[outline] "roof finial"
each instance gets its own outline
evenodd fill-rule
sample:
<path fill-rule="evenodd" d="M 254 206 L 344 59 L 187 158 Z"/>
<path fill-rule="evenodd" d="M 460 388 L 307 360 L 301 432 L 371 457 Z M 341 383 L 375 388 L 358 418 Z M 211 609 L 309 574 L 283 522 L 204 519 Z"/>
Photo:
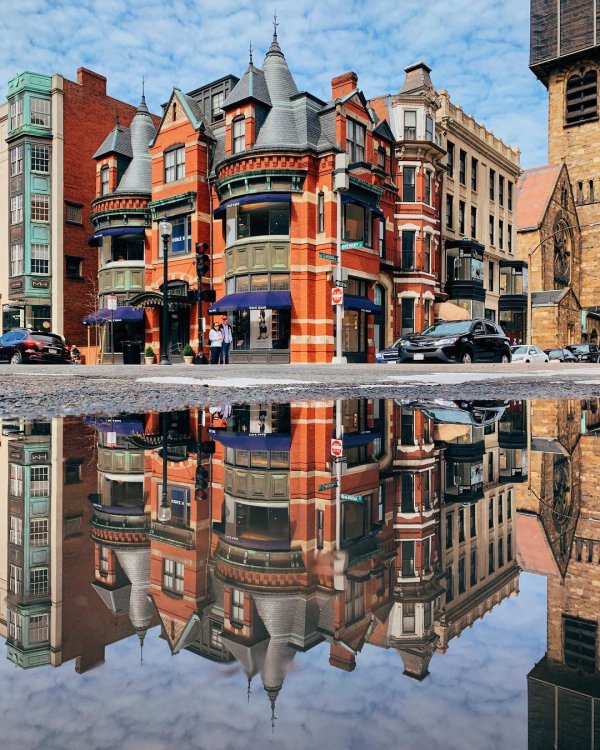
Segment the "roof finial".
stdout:
<path fill-rule="evenodd" d="M 273 33 L 274 40 L 277 40 L 277 29 L 278 25 L 280 25 L 277 21 L 277 15 L 275 10 L 273 23 L 274 29 L 274 35 Z"/>
<path fill-rule="evenodd" d="M 145 103 L 145 78 L 146 77 L 142 76 L 142 102 Z"/>
<path fill-rule="evenodd" d="M 249 64 L 252 65 L 253 65 L 253 52 L 252 43 L 250 40 L 249 51 Z"/>
<path fill-rule="evenodd" d="M 251 677 L 248 677 L 247 682 L 247 700 L 248 704 L 250 702 L 251 688 Z"/>

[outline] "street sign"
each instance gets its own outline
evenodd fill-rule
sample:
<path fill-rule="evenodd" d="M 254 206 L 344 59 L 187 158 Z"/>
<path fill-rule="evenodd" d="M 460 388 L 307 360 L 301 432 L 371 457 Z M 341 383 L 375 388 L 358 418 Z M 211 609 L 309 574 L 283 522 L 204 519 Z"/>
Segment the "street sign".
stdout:
<path fill-rule="evenodd" d="M 337 286 L 332 288 L 331 294 L 332 304 L 335 305 L 339 305 L 343 303 L 344 295 L 344 290 L 340 287 Z"/>
<path fill-rule="evenodd" d="M 364 498 L 364 496 L 360 495 L 354 495 L 342 493 L 340 495 L 340 499 L 342 500 L 356 502 L 363 502 Z"/>
<path fill-rule="evenodd" d="M 335 457 L 341 456 L 343 452 L 343 444 L 341 439 L 333 438 L 331 441 L 331 455 Z"/>
<path fill-rule="evenodd" d="M 318 486 L 318 491 L 322 491 L 335 488 L 337 487 L 337 481 L 333 481 L 331 482 L 322 484 Z"/>
<path fill-rule="evenodd" d="M 108 296 L 107 298 L 106 296 L 107 309 L 113 311 L 117 309 L 117 304 L 118 300 L 116 296 Z"/>
<path fill-rule="evenodd" d="M 343 280 L 334 279 L 334 281 L 335 285 L 344 289 L 347 287 L 347 281 Z"/>
<path fill-rule="evenodd" d="M 360 248 L 364 247 L 364 241 L 358 241 L 354 242 L 346 243 L 341 244 L 341 250 L 357 249 Z"/>
<path fill-rule="evenodd" d="M 338 259 L 336 255 L 329 254 L 321 252 L 320 251 L 319 255 L 321 258 L 332 261 L 337 262 Z"/>

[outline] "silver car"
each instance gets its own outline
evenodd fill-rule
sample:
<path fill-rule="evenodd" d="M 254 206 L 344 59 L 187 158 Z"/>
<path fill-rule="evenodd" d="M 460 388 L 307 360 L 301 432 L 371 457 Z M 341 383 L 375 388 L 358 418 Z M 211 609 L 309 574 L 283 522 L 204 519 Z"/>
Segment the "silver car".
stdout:
<path fill-rule="evenodd" d="M 548 355 L 537 346 L 531 345 L 512 346 L 512 363 L 526 363 L 541 362 L 546 363 L 550 361 Z"/>

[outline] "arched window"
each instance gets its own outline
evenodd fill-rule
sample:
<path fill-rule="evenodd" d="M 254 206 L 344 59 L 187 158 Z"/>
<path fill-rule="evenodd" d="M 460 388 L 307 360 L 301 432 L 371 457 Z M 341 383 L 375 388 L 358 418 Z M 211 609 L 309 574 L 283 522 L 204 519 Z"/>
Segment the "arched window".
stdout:
<path fill-rule="evenodd" d="M 569 283 L 570 277 L 572 238 L 570 226 L 563 219 L 559 219 L 554 226 L 554 287 L 558 289 L 566 287 Z"/>
<path fill-rule="evenodd" d="M 585 73 L 583 67 L 579 73 L 568 77 L 566 88 L 566 117 L 565 121 L 567 125 L 584 123 L 598 117 L 598 97 L 597 74 L 597 70 L 589 70 Z"/>
<path fill-rule="evenodd" d="M 109 166 L 102 166 L 100 173 L 100 195 L 104 196 L 109 194 Z"/>
<path fill-rule="evenodd" d="M 232 130 L 233 130 L 232 137 L 232 151 L 234 154 L 245 150 L 245 118 L 241 117 L 233 121 Z"/>

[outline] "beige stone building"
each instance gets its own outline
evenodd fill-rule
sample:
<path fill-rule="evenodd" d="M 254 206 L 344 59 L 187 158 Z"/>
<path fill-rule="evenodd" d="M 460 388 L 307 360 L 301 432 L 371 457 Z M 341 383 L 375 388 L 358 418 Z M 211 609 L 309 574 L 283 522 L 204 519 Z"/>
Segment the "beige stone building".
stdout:
<path fill-rule="evenodd" d="M 452 102 L 447 91 L 443 90 L 439 92 L 439 108 L 436 114 L 437 131 L 440 138 L 440 144 L 447 152 L 442 201 L 442 231 L 445 247 L 442 260 L 442 279 L 444 288 L 450 300 L 469 311 L 473 317 L 485 317 L 507 326 L 507 335 L 515 336 L 512 306 L 506 309 L 501 298 L 501 274 L 504 269 L 522 268 L 516 257 L 516 219 L 517 197 L 516 185 L 520 172 L 520 150 L 506 144 Z"/>

